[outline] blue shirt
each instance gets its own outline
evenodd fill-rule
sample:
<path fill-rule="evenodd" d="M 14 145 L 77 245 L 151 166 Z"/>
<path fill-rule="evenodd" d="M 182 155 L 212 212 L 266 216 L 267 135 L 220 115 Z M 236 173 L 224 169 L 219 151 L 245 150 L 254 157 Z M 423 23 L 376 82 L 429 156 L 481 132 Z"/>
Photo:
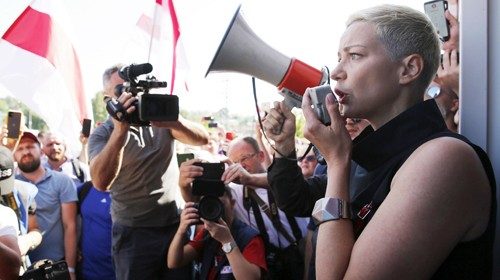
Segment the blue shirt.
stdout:
<path fill-rule="evenodd" d="M 40 181 L 35 183 L 30 181 L 21 174 L 16 176 L 17 179 L 27 182 L 33 183 L 38 189 L 38 193 L 35 198 L 37 206 L 36 217 L 43 236 L 42 243 L 36 249 L 29 253 L 31 261 L 35 262 L 42 259 L 60 260 L 65 257 L 64 244 L 64 233 L 62 219 L 61 204 L 66 203 L 77 202 L 77 195 L 76 188 L 73 182 L 67 175 L 45 168 L 45 175 Z"/>
<path fill-rule="evenodd" d="M 83 176 L 83 182 L 78 178 L 75 172 L 76 165 L 75 167 L 71 159 L 67 159 L 58 169 L 54 169 L 47 160 L 44 164 L 42 164 L 45 168 L 61 172 L 65 174 L 71 178 L 75 184 L 77 188 L 81 186 L 84 182 L 89 181 L 91 180 L 90 175 L 89 167 L 88 165 L 84 163 L 79 161 L 78 165 Z"/>
<path fill-rule="evenodd" d="M 111 251 L 111 227 L 112 223 L 110 211 L 111 201 L 110 192 L 103 192 L 91 187 L 89 191 L 81 203 L 80 208 L 82 220 L 81 242 L 82 260 L 82 274 L 83 278 L 88 280 L 115 279 L 115 273 L 113 267 Z"/>

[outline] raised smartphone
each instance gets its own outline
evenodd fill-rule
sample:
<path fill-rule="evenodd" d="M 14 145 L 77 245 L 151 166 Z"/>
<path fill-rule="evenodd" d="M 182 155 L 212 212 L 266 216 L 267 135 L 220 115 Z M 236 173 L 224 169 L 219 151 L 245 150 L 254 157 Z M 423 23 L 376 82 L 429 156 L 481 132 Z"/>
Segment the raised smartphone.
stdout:
<path fill-rule="evenodd" d="M 16 139 L 19 137 L 20 133 L 21 124 L 22 118 L 22 112 L 18 111 L 9 111 L 8 114 L 7 127 L 8 131 L 7 138 Z"/>
<path fill-rule="evenodd" d="M 448 2 L 445 0 L 437 0 L 424 3 L 424 10 L 426 14 L 429 18 L 435 27 L 439 36 L 443 41 L 448 41 L 450 34 L 449 27 L 449 23 L 445 16 L 445 12 L 448 8 Z"/>
<path fill-rule="evenodd" d="M 192 159 L 194 159 L 194 154 L 192 153 L 177 153 L 177 161 L 180 168 L 181 163 L 182 163 L 186 161 Z"/>
<path fill-rule="evenodd" d="M 82 133 L 85 137 L 89 137 L 90 136 L 91 128 L 92 121 L 89 119 L 83 119 L 82 128 Z"/>

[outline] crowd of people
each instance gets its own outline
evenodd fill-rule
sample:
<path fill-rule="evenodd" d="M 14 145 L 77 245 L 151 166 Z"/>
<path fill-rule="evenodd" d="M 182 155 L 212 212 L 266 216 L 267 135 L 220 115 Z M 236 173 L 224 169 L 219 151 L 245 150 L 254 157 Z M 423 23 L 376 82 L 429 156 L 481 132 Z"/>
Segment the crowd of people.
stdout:
<path fill-rule="evenodd" d="M 446 17 L 450 24 L 450 39 L 442 44 L 427 16 L 410 8 L 392 5 L 381 5 L 357 12 L 349 18 L 338 48 L 338 64 L 329 77 L 336 82 L 334 95 L 328 95 L 325 102 L 332 124 L 322 124 L 312 107 L 308 89 L 304 94 L 301 109 L 306 121 L 303 133 L 306 139 L 296 139 L 296 114 L 283 102 L 276 102 L 250 136 L 226 132 L 222 124 L 210 128 L 205 120 L 193 121 L 180 117 L 175 121 L 152 121 L 150 126 L 136 126 L 113 115 L 93 130 L 89 138 L 79 135 L 83 151 L 77 158 L 69 154 L 62 134 L 52 131 L 36 134 L 25 129 L 16 141 L 2 141 L 6 147 L 0 147 L 1 188 L 0 221 L 0 279 L 15 279 L 46 260 L 51 260 L 54 265 L 63 262 L 70 279 L 307 279 L 380 278 L 491 279 L 495 225 L 495 178 L 486 153 L 457 132 L 459 100 L 458 19 L 447 10 Z M 103 84 L 105 95 L 118 104 L 124 114 L 133 114 L 136 97 L 129 93 L 114 90 L 125 81 L 117 74 L 123 65 L 117 64 L 104 71 Z M 221 214 L 212 220 L 204 216 L 203 211 L 214 211 L 200 207 L 203 197 L 192 192 L 195 181 L 202 187 L 221 187 L 215 200 L 220 202 Z M 224 168 L 219 177 L 203 182 L 196 180 L 205 173 L 204 162 L 224 162 Z M 181 161 L 177 155 L 192 152 L 192 157 Z"/>

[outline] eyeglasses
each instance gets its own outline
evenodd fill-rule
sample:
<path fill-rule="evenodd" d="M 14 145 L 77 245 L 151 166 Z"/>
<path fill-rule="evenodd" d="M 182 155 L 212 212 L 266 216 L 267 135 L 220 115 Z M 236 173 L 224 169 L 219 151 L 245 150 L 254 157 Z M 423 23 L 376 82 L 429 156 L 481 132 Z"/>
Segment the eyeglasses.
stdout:
<path fill-rule="evenodd" d="M 251 153 L 253 154 L 248 154 L 241 157 L 240 160 L 234 161 L 232 162 L 237 163 L 241 163 L 239 164 L 243 163 L 249 159 L 255 156 L 256 155 L 258 154 L 256 153 Z"/>
<path fill-rule="evenodd" d="M 434 98 L 438 97 L 441 92 L 441 90 L 440 86 L 436 85 L 434 85 L 427 88 L 426 93 L 429 97 Z"/>
<path fill-rule="evenodd" d="M 305 157 L 298 157 L 298 161 L 301 162 L 304 160 L 309 161 L 307 162 L 311 162 L 317 160 L 316 158 L 317 157 L 313 155 L 309 155 Z"/>

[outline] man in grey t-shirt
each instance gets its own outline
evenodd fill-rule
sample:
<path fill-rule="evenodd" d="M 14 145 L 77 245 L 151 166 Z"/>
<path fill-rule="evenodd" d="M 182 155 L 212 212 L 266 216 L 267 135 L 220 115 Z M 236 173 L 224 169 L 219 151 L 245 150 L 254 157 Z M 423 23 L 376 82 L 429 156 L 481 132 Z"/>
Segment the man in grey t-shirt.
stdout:
<path fill-rule="evenodd" d="M 178 217 L 177 208 L 173 195 L 161 206 L 157 201 L 162 194 L 150 195 L 152 191 L 162 187 L 162 176 L 169 166 L 173 155 L 174 140 L 193 145 L 205 145 L 208 141 L 208 134 L 202 125 L 186 120 L 179 116 L 179 121 L 163 122 L 152 122 L 153 126 L 135 127 L 110 117 L 107 121 L 94 130 L 89 139 L 90 170 L 93 183 L 96 188 L 103 191 L 110 189 L 112 201 L 111 211 L 113 222 L 113 234 L 112 238 L 113 258 L 117 279 L 189 279 L 189 268 L 182 271 L 167 270 L 166 257 L 169 245 L 178 227 Z M 105 71 L 103 78 L 105 94 L 109 97 L 114 98 L 131 114 L 135 109 L 131 104 L 137 99 L 129 93 L 115 94 L 115 87 L 125 82 L 117 74 L 122 65 L 117 65 Z M 167 186 L 167 194 L 172 193 L 174 186 Z"/>

